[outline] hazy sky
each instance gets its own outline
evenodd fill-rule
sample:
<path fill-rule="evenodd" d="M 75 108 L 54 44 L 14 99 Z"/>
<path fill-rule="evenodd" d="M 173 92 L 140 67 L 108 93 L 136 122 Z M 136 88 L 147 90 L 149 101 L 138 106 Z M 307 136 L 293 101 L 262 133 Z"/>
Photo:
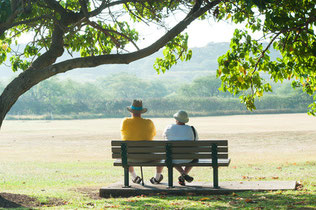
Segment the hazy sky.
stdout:
<path fill-rule="evenodd" d="M 202 47 L 206 46 L 209 42 L 230 42 L 230 40 L 236 27 L 241 27 L 234 24 L 230 24 L 228 21 L 215 22 L 211 19 L 207 20 L 197 20 L 191 23 L 186 30 L 189 35 L 189 48 L 198 47 Z M 134 25 L 139 32 L 142 37 L 140 39 L 141 42 L 137 44 L 141 48 L 146 47 L 151 44 L 162 36 L 166 32 L 163 30 L 157 30 L 157 26 L 152 26 L 149 30 L 146 25 L 146 29 L 144 26 Z M 31 41 L 35 36 L 31 34 L 28 34 L 20 37 L 19 42 L 20 44 L 24 43 L 25 44 Z M 169 25 L 173 25 L 182 19 L 178 17 L 173 17 L 174 19 L 168 22 Z M 135 47 L 131 45 L 130 51 L 134 51 Z M 0 72 L 0 77 L 4 76 Z"/>
<path fill-rule="evenodd" d="M 202 47 L 206 46 L 209 42 L 229 42 L 233 35 L 234 30 L 238 27 L 243 27 L 240 25 L 233 24 L 223 21 L 219 22 L 215 22 L 212 20 L 197 20 L 192 22 L 185 31 L 189 34 L 189 47 Z M 142 27 L 135 27 L 140 31 L 142 31 L 142 36 L 143 34 L 145 39 L 143 39 L 141 47 L 147 46 L 153 42 L 153 40 L 157 40 L 165 32 L 162 30 L 158 30 L 154 27 L 150 30 L 147 29 L 143 30 Z"/>
<path fill-rule="evenodd" d="M 245 28 L 245 24 L 235 24 L 231 22 L 231 19 L 227 20 L 222 20 L 219 22 L 215 22 L 213 18 L 209 18 L 205 20 L 195 20 L 189 25 L 185 31 L 189 34 L 189 47 L 202 47 L 206 46 L 209 42 L 230 42 L 231 39 L 236 28 L 240 29 Z M 140 47 L 147 46 L 162 36 L 166 32 L 163 30 L 157 30 L 155 26 L 151 27 L 153 29 L 149 30 L 147 26 L 145 27 L 140 24 L 134 26 L 139 32 L 140 30 L 141 34 L 147 39 L 143 39 Z M 177 14 L 168 18 L 166 25 L 169 25 L 169 28 L 177 23 L 182 20 L 185 14 L 181 13 L 182 14 Z M 261 38 L 263 33 L 255 33 L 247 32 L 256 38 Z"/>
<path fill-rule="evenodd" d="M 241 25 L 232 24 L 228 22 L 220 21 L 222 22 L 215 22 L 209 19 L 210 20 L 197 20 L 191 23 L 186 30 L 189 35 L 189 47 L 202 47 L 206 46 L 209 42 L 229 42 L 232 37 L 235 28 L 241 28 Z M 141 48 L 149 45 L 159 38 L 164 34 L 164 30 L 159 30 L 153 25 L 149 30 L 147 25 L 146 27 L 142 26 L 136 25 L 136 29 L 140 32 L 140 35 L 144 38 L 141 38 L 141 42 L 139 45 Z M 32 40 L 34 35 L 28 34 L 20 38 L 20 43 L 27 43 Z"/>
<path fill-rule="evenodd" d="M 189 35 L 189 47 L 203 47 L 207 45 L 208 43 L 213 42 L 229 42 L 233 35 L 233 33 L 236 27 L 241 27 L 234 24 L 230 24 L 226 22 L 215 23 L 215 22 L 206 20 L 202 21 L 198 20 L 190 24 L 186 30 L 186 31 Z M 151 41 L 154 36 L 157 40 L 159 38 L 159 34 L 152 33 L 150 37 Z"/>
<path fill-rule="evenodd" d="M 198 21 L 193 23 L 188 27 L 187 31 L 189 35 L 189 43 L 190 47 L 203 47 L 208 44 L 206 43 L 213 42 L 230 42 L 230 40 L 236 27 L 236 25 L 229 24 L 224 22 L 220 23 L 210 23 L 206 21 Z"/>

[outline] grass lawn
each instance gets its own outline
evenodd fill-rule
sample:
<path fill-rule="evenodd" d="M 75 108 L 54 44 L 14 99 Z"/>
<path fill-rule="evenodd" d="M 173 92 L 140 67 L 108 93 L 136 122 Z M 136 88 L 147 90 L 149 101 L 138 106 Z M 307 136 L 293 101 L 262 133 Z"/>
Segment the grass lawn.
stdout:
<path fill-rule="evenodd" d="M 224 195 L 197 196 L 190 194 L 183 196 L 169 196 L 163 195 L 130 197 L 126 198 L 99 198 L 98 193 L 100 188 L 119 181 L 123 181 L 123 169 L 119 167 L 114 167 L 110 151 L 110 139 L 120 139 L 119 131 L 121 119 L 78 120 L 60 121 L 5 121 L 0 132 L 0 209 L 8 207 L 42 209 L 48 208 L 57 209 L 84 209 L 88 208 L 103 209 L 111 208 L 116 209 L 208 209 L 212 208 L 279 209 L 306 208 L 316 209 L 316 118 L 309 117 L 305 114 L 286 114 L 282 115 L 257 115 L 190 118 L 190 125 L 194 125 L 198 132 L 200 139 L 229 139 L 229 155 L 232 161 L 229 167 L 219 168 L 219 181 L 266 181 L 273 180 L 300 181 L 299 190 L 285 191 L 247 192 Z M 207 168 L 194 168 L 190 174 L 198 181 L 212 182 L 212 171 Z M 165 126 L 173 122 L 172 119 L 157 118 L 153 120 L 157 129 L 157 139 L 161 139 L 161 135 Z M 145 183 L 155 174 L 154 168 L 144 168 Z M 175 170 L 174 177 L 176 181 L 178 175 Z M 167 178 L 167 169 L 163 173 Z M 168 182 L 166 177 L 162 182 Z"/>
<path fill-rule="evenodd" d="M 112 198 L 106 199 L 98 197 L 98 191 L 100 187 L 105 186 L 114 182 L 123 180 L 123 170 L 119 167 L 112 167 L 112 161 L 108 160 L 103 162 L 21 162 L 17 163 L 11 162 L 1 162 L 0 180 L 1 192 L 16 194 L 22 195 L 26 195 L 35 199 L 31 202 L 24 199 L 18 200 L 23 207 L 46 208 L 61 208 L 65 209 L 84 208 L 92 208 L 103 209 L 107 208 L 122 209 L 145 209 L 143 208 L 152 209 L 197 209 L 220 208 L 245 208 L 256 209 L 266 208 L 270 209 L 279 208 L 316 208 L 316 161 L 279 163 L 233 164 L 227 168 L 220 168 L 220 181 L 275 180 L 298 180 L 302 185 L 298 190 L 292 191 L 243 192 L 226 195 L 195 196 L 191 194 L 184 196 L 168 196 L 164 195 L 148 196 L 141 196 L 125 198 Z M 196 168 L 191 172 L 197 181 L 211 181 L 211 170 L 204 168 Z M 146 168 L 144 174 L 145 177 L 149 179 L 154 173 L 154 169 Z"/>

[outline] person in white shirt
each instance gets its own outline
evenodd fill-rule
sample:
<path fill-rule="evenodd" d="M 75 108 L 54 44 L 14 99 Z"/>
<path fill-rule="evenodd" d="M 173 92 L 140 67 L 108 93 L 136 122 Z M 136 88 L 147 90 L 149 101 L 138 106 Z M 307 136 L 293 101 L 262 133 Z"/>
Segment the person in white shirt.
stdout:
<path fill-rule="evenodd" d="M 194 127 L 192 126 L 186 125 L 186 124 L 189 120 L 189 118 L 187 112 L 181 110 L 174 114 L 173 116 L 176 120 L 176 124 L 172 124 L 167 126 L 163 133 L 164 140 L 165 139 L 169 141 L 186 140 L 191 141 L 198 140 L 198 135 Z M 185 185 L 185 181 L 190 182 L 192 182 L 194 178 L 188 175 L 192 168 L 192 166 L 187 166 L 183 168 L 179 166 L 174 167 L 180 172 L 181 176 L 179 176 L 178 180 L 180 185 Z M 187 163 L 192 161 L 194 160 L 173 160 L 174 163 Z"/>

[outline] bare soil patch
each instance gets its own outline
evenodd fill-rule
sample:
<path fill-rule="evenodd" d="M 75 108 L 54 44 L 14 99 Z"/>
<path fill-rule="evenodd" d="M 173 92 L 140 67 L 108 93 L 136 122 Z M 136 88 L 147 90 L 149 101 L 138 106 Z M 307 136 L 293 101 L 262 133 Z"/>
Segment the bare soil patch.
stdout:
<path fill-rule="evenodd" d="M 48 198 L 48 201 L 43 203 L 32 197 L 26 195 L 20 194 L 4 193 L 0 193 L 0 208 L 29 208 L 44 207 L 42 206 L 48 207 L 61 206 L 67 204 L 67 202 L 61 199 L 53 198 Z"/>
<path fill-rule="evenodd" d="M 99 192 L 100 188 L 99 186 L 97 187 L 84 187 L 73 189 L 70 190 L 81 193 L 94 200 L 98 200 L 103 199 L 99 196 Z"/>

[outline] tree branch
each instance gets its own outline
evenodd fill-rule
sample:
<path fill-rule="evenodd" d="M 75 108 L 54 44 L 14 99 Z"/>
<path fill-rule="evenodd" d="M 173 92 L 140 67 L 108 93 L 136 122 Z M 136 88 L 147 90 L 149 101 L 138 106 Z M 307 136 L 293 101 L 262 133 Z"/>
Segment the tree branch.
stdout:
<path fill-rule="evenodd" d="M 255 67 L 252 73 L 252 74 L 256 72 L 257 71 L 257 67 L 260 61 L 264 56 L 266 52 L 270 47 L 271 45 L 275 40 L 282 32 L 283 31 L 281 31 L 277 33 L 272 39 L 267 46 L 262 52 L 257 61 L 255 65 Z"/>
<path fill-rule="evenodd" d="M 49 7 L 57 12 L 61 15 L 62 15 L 66 16 L 68 11 L 60 5 L 57 1 L 53 0 L 45 0 L 45 1 Z"/>
<path fill-rule="evenodd" d="M 125 4 L 129 2 L 134 2 L 134 0 L 119 0 L 114 2 L 108 3 L 106 3 L 106 0 L 103 0 L 100 6 L 96 9 L 88 13 L 89 14 L 88 16 L 90 17 L 95 16 L 99 14 L 105 9 L 112 6 L 123 4 Z"/>
<path fill-rule="evenodd" d="M 79 0 L 80 6 L 81 4 L 81 9 L 86 18 L 88 19 L 89 17 L 87 6 L 86 1 L 84 0 Z"/>
<path fill-rule="evenodd" d="M 117 31 L 105 29 L 101 26 L 94 22 L 90 21 L 88 21 L 88 24 L 94 28 L 95 28 L 101 31 L 105 34 L 108 35 L 118 48 L 120 47 L 120 44 L 116 38 L 112 36 L 109 32 L 118 34 L 119 35 L 125 38 L 131 42 L 135 47 L 138 51 L 139 49 L 139 48 L 134 41 L 124 34 L 121 33 Z"/>
<path fill-rule="evenodd" d="M 132 62 L 148 56 L 156 52 L 183 31 L 184 31 L 189 24 L 194 20 L 219 3 L 222 0 L 217 0 L 196 11 L 191 13 L 191 15 L 186 17 L 169 31 L 163 36 L 151 45 L 149 47 L 130 53 L 113 55 L 113 54 L 108 55 L 92 56 L 80 58 L 76 58 L 61 62 L 52 66 L 46 68 L 52 68 L 56 74 L 61 73 L 77 68 L 95 67 L 104 64 L 128 64 Z"/>
<path fill-rule="evenodd" d="M 63 54 L 64 50 L 63 46 L 64 42 L 63 39 L 64 31 L 57 25 L 56 25 L 53 31 L 52 36 L 52 41 L 49 50 L 35 60 L 32 64 L 30 68 L 44 68 L 54 63 L 58 57 L 59 57 Z"/>
<path fill-rule="evenodd" d="M 10 28 L 16 26 L 24 24 L 27 24 L 38 21 L 38 20 L 50 18 L 51 19 L 53 19 L 53 17 L 49 15 L 45 15 L 31 19 L 26 20 L 12 23 L 10 27 Z"/>

